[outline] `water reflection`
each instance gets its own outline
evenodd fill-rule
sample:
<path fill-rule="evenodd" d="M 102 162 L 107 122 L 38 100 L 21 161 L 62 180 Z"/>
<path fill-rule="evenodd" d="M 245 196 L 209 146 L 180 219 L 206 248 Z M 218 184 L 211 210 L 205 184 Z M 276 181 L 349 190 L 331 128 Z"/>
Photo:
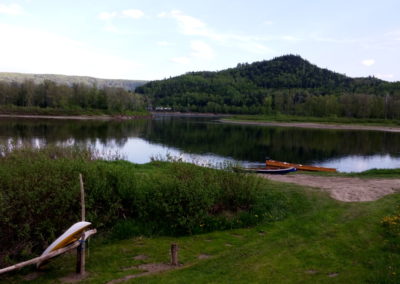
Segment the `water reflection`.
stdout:
<path fill-rule="evenodd" d="M 138 163 L 147 163 L 151 157 L 171 155 L 178 156 L 187 161 L 194 161 L 205 164 L 226 161 L 239 161 L 247 165 L 262 164 L 267 156 L 277 160 L 334 167 L 344 172 L 355 171 L 361 171 L 372 168 L 400 168 L 400 133 L 394 133 L 363 131 L 329 130 L 249 126 L 222 124 L 209 119 L 195 118 L 175 118 L 167 117 L 150 120 L 118 121 L 89 121 L 0 119 L 0 139 L 3 143 L 12 141 L 43 146 L 48 144 L 75 145 L 89 145 L 104 152 L 117 151 L 128 160 Z"/>
<path fill-rule="evenodd" d="M 380 169 L 391 168 L 400 168 L 400 158 L 393 157 L 389 155 L 373 155 L 371 156 L 355 156 L 341 157 L 343 158 L 329 160 L 321 163 L 321 165 L 327 167 L 331 167 L 339 169 L 339 171 L 344 172 L 360 172 L 368 170 L 372 168 Z"/>

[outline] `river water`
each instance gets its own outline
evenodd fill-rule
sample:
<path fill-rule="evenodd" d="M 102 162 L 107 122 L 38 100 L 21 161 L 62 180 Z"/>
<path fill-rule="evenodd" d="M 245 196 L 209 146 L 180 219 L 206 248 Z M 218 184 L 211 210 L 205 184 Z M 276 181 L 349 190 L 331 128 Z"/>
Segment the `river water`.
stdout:
<path fill-rule="evenodd" d="M 81 145 L 94 147 L 103 153 L 119 153 L 124 159 L 137 163 L 147 163 L 153 158 L 166 158 L 167 156 L 205 165 L 213 165 L 229 162 L 238 162 L 245 166 L 254 165 L 263 165 L 266 156 L 276 160 L 338 168 L 342 172 L 358 172 L 374 168 L 400 168 L 400 133 L 381 132 L 375 131 L 329 130 L 279 127 L 270 127 L 226 124 L 218 122 L 215 118 L 158 117 L 148 120 L 110 121 L 35 119 L 0 118 L 0 143 L 23 143 L 39 146 L 50 144 L 67 145 Z"/>

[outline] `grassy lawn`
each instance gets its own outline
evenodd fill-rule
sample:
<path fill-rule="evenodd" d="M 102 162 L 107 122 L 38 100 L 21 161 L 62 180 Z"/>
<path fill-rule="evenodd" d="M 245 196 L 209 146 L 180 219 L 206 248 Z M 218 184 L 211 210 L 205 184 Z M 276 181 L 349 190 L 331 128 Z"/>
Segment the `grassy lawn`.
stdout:
<path fill-rule="evenodd" d="M 135 266 L 145 263 L 169 263 L 169 245 L 175 241 L 180 247 L 179 258 L 182 265 L 178 269 L 130 280 L 126 283 L 400 283 L 400 252 L 390 248 L 384 238 L 381 223 L 383 217 L 394 213 L 400 201 L 400 195 L 394 194 L 374 202 L 356 203 L 343 203 L 331 199 L 325 194 L 301 187 L 273 182 L 269 182 L 269 186 L 277 189 L 294 190 L 306 195 L 312 205 L 307 211 L 276 222 L 262 223 L 254 227 L 181 237 L 137 237 L 125 240 L 111 241 L 101 237 L 101 233 L 90 242 L 90 254 L 87 260 L 88 277 L 81 283 L 104 283 L 128 275 L 140 273 Z M 75 255 L 64 255 L 51 262 L 44 273 L 28 283 L 57 283 L 61 278 L 73 273 L 75 264 Z M 27 269 L 3 279 L 2 283 L 21 283 L 31 270 Z M 146 255 L 147 259 L 139 260 L 133 259 L 139 255 Z"/>

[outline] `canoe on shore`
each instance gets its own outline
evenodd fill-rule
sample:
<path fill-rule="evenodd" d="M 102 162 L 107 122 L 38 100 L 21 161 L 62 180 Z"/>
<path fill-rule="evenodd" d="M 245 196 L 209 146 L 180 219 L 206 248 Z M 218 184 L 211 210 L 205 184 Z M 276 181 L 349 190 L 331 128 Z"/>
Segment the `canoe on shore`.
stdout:
<path fill-rule="evenodd" d="M 257 173 L 268 174 L 285 174 L 296 171 L 296 168 L 292 167 L 287 168 L 267 167 L 258 167 L 254 168 L 238 168 L 234 171 L 241 172 Z"/>
<path fill-rule="evenodd" d="M 315 166 L 313 166 L 298 164 L 283 162 L 272 160 L 266 160 L 266 166 L 269 167 L 275 167 L 279 168 L 286 167 L 293 167 L 297 169 L 297 170 L 310 171 L 329 172 L 336 172 L 338 171 L 334 168 L 330 168 Z"/>

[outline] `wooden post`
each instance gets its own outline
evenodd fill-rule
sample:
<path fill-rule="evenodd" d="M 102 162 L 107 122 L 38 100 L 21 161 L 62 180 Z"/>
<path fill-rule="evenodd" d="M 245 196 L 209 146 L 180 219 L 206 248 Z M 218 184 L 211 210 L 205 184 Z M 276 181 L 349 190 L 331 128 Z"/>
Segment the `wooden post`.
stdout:
<path fill-rule="evenodd" d="M 85 273 L 85 233 L 83 233 L 82 236 L 79 241 L 80 243 L 80 244 L 77 249 L 77 257 L 76 272 L 77 274 L 84 275 Z"/>
<path fill-rule="evenodd" d="M 85 232 L 83 232 L 82 236 L 79 241 L 80 241 L 80 244 L 77 249 L 77 256 L 76 273 L 83 275 L 85 274 Z M 81 213 L 82 221 L 85 221 L 85 198 L 83 180 L 81 172 L 79 175 L 80 184 L 81 198 Z"/>
<path fill-rule="evenodd" d="M 82 175 L 80 172 L 79 176 L 80 182 L 81 198 L 81 211 L 82 221 L 85 221 L 85 199 L 84 188 Z"/>
<path fill-rule="evenodd" d="M 172 243 L 174 244 L 171 244 L 171 265 L 177 266 L 179 264 L 178 257 L 178 247 L 176 243 Z"/>

